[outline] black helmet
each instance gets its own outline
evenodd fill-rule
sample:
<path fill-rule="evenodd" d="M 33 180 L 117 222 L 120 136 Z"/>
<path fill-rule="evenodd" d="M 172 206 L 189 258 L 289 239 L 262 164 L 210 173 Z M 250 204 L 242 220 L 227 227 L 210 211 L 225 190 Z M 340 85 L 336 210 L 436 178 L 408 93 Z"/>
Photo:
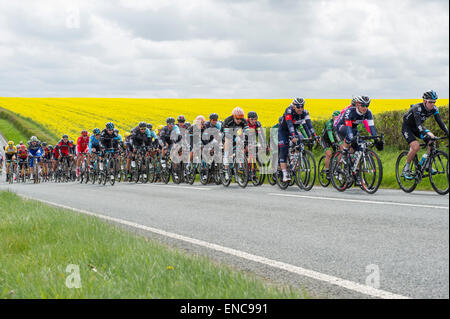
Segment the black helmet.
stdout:
<path fill-rule="evenodd" d="M 139 123 L 139 128 L 147 128 L 147 123 L 142 121 L 142 122 Z"/>
<path fill-rule="evenodd" d="M 175 119 L 172 117 L 170 117 L 166 119 L 166 123 L 169 124 L 175 124 Z"/>
<path fill-rule="evenodd" d="M 68 138 L 68 135 L 66 134 L 65 133 L 62 137 L 62 139 Z"/>
<path fill-rule="evenodd" d="M 42 144 L 40 144 L 44 147 L 48 145 L 47 144 L 46 142 L 42 142 Z"/>
<path fill-rule="evenodd" d="M 212 120 L 218 120 L 218 116 L 219 117 L 217 113 L 212 113 L 209 115 L 209 119 Z"/>
<path fill-rule="evenodd" d="M 95 128 L 93 131 L 93 134 L 96 135 L 100 134 L 101 132 L 99 128 Z"/>
<path fill-rule="evenodd" d="M 119 131 L 116 127 L 114 130 L 114 133 L 118 134 L 119 132 Z"/>
<path fill-rule="evenodd" d="M 292 100 L 292 105 L 293 105 L 298 108 L 303 108 L 305 103 L 305 100 L 302 98 L 294 98 L 293 102 Z"/>
<path fill-rule="evenodd" d="M 367 108 L 370 104 L 371 100 L 368 96 L 357 96 L 353 98 L 351 104 L 353 105 L 351 106 L 356 106 L 357 101 L 358 102 L 361 103 L 362 106 L 367 106 Z"/>
<path fill-rule="evenodd" d="M 106 129 L 111 130 L 115 129 L 114 128 L 114 124 L 112 122 L 108 122 L 107 124 L 106 122 Z"/>
<path fill-rule="evenodd" d="M 54 148 L 53 147 L 52 145 L 48 145 L 48 149 L 50 150 Z"/>
<path fill-rule="evenodd" d="M 438 97 L 437 93 L 433 90 L 430 90 L 426 91 L 423 95 L 423 99 L 428 100 L 437 100 L 438 98 Z"/>
<path fill-rule="evenodd" d="M 151 123 L 147 123 L 147 127 L 150 131 L 151 130 L 153 129 L 153 125 Z"/>
<path fill-rule="evenodd" d="M 177 117 L 177 121 L 183 123 L 187 120 L 185 118 L 184 115 L 180 115 Z"/>
<path fill-rule="evenodd" d="M 186 128 L 190 128 L 191 127 L 191 123 L 190 122 L 186 122 L 185 124 Z"/>
<path fill-rule="evenodd" d="M 250 118 L 254 119 L 258 119 L 258 116 L 256 112 L 252 111 L 248 112 L 248 116 L 249 120 Z"/>

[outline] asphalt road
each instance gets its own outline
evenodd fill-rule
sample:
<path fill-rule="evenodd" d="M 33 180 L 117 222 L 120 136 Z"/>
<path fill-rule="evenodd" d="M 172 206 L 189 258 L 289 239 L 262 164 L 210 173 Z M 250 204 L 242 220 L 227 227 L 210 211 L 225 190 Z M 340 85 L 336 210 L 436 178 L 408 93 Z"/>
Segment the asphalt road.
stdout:
<path fill-rule="evenodd" d="M 364 285 L 374 285 L 380 290 L 411 298 L 449 298 L 449 197 L 429 192 L 417 192 L 406 194 L 399 190 L 379 190 L 375 195 L 368 195 L 357 189 L 351 189 L 341 194 L 331 188 L 315 188 L 308 193 L 295 188 L 283 192 L 276 186 L 249 187 L 242 189 L 233 184 L 228 188 L 220 186 L 145 184 L 118 184 L 111 186 L 48 183 L 36 185 L 30 184 L 7 184 L 2 180 L 0 190 L 10 189 L 20 194 L 124 220 L 276 261 L 324 274 L 323 280 L 285 270 L 262 263 L 162 235 L 139 231 L 168 244 L 194 253 L 205 254 L 216 260 L 229 264 L 239 269 L 251 272 L 277 282 L 288 283 L 304 289 L 314 296 L 333 298 L 366 298 L 374 296 L 330 283 L 326 275 Z"/>

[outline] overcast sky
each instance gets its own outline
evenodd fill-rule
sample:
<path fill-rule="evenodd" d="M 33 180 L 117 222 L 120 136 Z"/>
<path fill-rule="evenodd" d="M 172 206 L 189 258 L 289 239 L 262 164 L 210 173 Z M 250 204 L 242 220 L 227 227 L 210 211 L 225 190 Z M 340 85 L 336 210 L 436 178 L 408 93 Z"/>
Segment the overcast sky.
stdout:
<path fill-rule="evenodd" d="M 432 88 L 442 97 L 449 98 L 449 0 L 398 0 L 348 1 L 342 0 L 318 1 L 274 0 L 236 1 L 224 0 L 130 0 L 104 1 L 0 0 L 0 96 L 196 98 L 291 98 L 297 96 L 308 98 L 347 98 L 359 94 L 366 94 L 374 98 L 417 98 L 426 90 Z"/>

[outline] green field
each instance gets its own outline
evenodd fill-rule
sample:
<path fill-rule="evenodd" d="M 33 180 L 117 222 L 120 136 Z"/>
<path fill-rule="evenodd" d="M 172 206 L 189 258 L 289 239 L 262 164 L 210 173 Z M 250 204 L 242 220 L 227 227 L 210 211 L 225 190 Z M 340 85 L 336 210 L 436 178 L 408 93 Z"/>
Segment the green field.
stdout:
<path fill-rule="evenodd" d="M 0 192 L 0 298 L 247 298 L 306 298 L 305 293 L 291 287 L 277 285 L 251 275 L 236 271 L 227 266 L 219 265 L 204 257 L 192 257 L 151 240 L 133 234 L 92 217 L 48 206 L 37 201 L 25 200 L 10 192 Z M 69 264 L 79 266 L 79 286 L 72 268 L 68 268 Z M 68 288 L 67 281 L 72 288 Z"/>

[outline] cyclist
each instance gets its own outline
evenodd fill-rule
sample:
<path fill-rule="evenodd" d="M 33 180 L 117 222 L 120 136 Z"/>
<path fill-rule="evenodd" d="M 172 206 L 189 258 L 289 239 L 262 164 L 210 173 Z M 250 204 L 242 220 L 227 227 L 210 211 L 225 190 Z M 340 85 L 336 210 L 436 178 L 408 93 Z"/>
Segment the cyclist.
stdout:
<path fill-rule="evenodd" d="M 185 125 L 186 121 L 186 120 L 184 115 L 179 115 L 177 118 L 177 126 L 181 129 L 187 129 L 186 124 Z"/>
<path fill-rule="evenodd" d="M 95 128 L 92 135 L 90 136 L 89 141 L 88 147 L 89 153 L 88 155 L 89 169 L 92 169 L 92 161 L 94 157 L 93 154 L 97 154 L 100 149 L 100 136 L 101 132 L 99 128 Z"/>
<path fill-rule="evenodd" d="M 122 137 L 119 133 L 119 131 L 116 127 L 114 130 L 114 132 L 117 136 L 116 138 L 119 144 L 119 145 L 123 142 L 123 138 Z"/>
<path fill-rule="evenodd" d="M 28 168 L 28 151 L 25 145 L 23 144 L 18 148 L 17 153 L 18 163 L 20 175 L 22 177 L 24 173 L 28 176 L 29 175 Z"/>
<path fill-rule="evenodd" d="M 427 145 L 431 139 L 435 137 L 433 133 L 424 127 L 423 124 L 427 118 L 433 115 L 440 128 L 444 131 L 447 137 L 449 136 L 449 132 L 439 113 L 439 111 L 435 104 L 438 97 L 436 92 L 432 90 L 428 90 L 422 95 L 423 102 L 417 104 L 411 105 L 410 109 L 403 115 L 402 133 L 410 147 L 407 157 L 407 162 L 403 169 L 403 174 L 406 179 L 414 179 L 410 172 L 410 166 L 411 162 L 419 150 L 421 146 L 415 137 L 422 139 Z M 431 150 L 429 147 L 427 151 L 424 155 L 424 160 Z"/>
<path fill-rule="evenodd" d="M 325 170 L 327 178 L 329 178 L 329 168 L 331 157 L 333 152 L 337 150 L 339 145 L 341 144 L 341 140 L 334 129 L 334 122 L 338 117 L 340 115 L 340 111 L 337 110 L 332 113 L 332 118 L 328 120 L 325 124 L 325 126 L 321 136 L 321 145 L 325 152 Z"/>
<path fill-rule="evenodd" d="M 354 151 L 358 151 L 358 145 L 356 145 L 356 138 L 359 133 L 357 128 L 360 123 L 363 123 L 366 129 L 372 136 L 376 136 L 377 132 L 374 124 L 372 112 L 368 109 L 370 104 L 371 100 L 368 96 L 357 96 L 352 99 L 351 105 L 345 108 L 338 117 L 334 125 L 337 131 L 339 138 L 343 140 L 342 149 L 347 160 L 349 157 L 349 149 L 352 145 Z M 384 145 L 382 140 L 376 139 L 374 143 L 377 149 L 381 151 Z"/>
<path fill-rule="evenodd" d="M 34 162 L 33 158 L 36 157 L 38 165 L 41 165 L 41 156 L 43 155 L 43 151 L 41 146 L 41 142 L 38 140 L 36 136 L 32 136 L 28 142 L 28 149 L 30 161 L 29 162 L 29 168 L 33 170 Z"/>
<path fill-rule="evenodd" d="M 223 131 L 225 136 L 224 151 L 223 162 L 225 169 L 226 179 L 229 179 L 228 173 L 229 161 L 229 152 L 236 144 L 236 137 L 243 133 L 247 132 L 249 128 L 247 120 L 245 118 L 245 114 L 242 108 L 237 107 L 232 110 L 232 115 L 226 118 L 223 123 Z"/>
<path fill-rule="evenodd" d="M 107 122 L 109 123 L 106 123 L 105 129 L 101 132 L 99 141 L 100 143 L 100 147 L 103 149 L 110 149 L 114 150 L 114 154 L 117 151 L 118 147 L 118 137 L 116 133 L 114 131 L 114 124 L 111 122 Z"/>
<path fill-rule="evenodd" d="M 162 158 L 161 163 L 164 167 L 165 161 L 164 159 L 167 153 L 172 151 L 172 148 L 182 140 L 182 137 L 180 129 L 175 123 L 175 120 L 172 116 L 166 119 L 167 126 L 163 127 L 160 133 L 160 143 L 162 147 Z M 175 165 L 175 169 L 174 176 L 176 176 L 177 167 L 178 163 L 174 163 Z"/>
<path fill-rule="evenodd" d="M 131 177 L 130 169 L 131 161 L 135 158 L 138 148 L 143 147 L 150 147 L 151 142 L 149 129 L 147 127 L 147 123 L 141 121 L 138 126 L 132 130 L 132 133 L 130 138 L 128 147 L 129 151 L 127 159 L 126 170 L 127 168 L 127 175 L 130 180 Z"/>
<path fill-rule="evenodd" d="M 190 158 L 190 163 L 194 162 L 193 161 L 193 157 L 195 151 L 196 154 L 201 154 L 201 147 L 203 147 L 208 141 L 203 139 L 203 134 L 205 130 L 205 120 L 204 116 L 200 115 L 198 115 L 195 120 L 193 125 L 188 129 L 189 135 Z M 193 136 L 196 135 L 198 136 Z"/>
<path fill-rule="evenodd" d="M 71 165 L 71 163 L 73 159 L 73 145 L 69 140 L 68 134 L 64 134 L 61 139 L 55 147 L 54 151 L 55 159 L 54 166 L 54 170 L 56 170 L 56 161 L 59 160 L 66 160 L 69 168 Z"/>
<path fill-rule="evenodd" d="M 279 119 L 278 136 L 279 160 L 281 169 L 283 174 L 282 181 L 287 182 L 291 180 L 291 178 L 287 172 L 287 160 L 289 149 L 289 140 L 292 140 L 293 143 L 298 143 L 300 138 L 299 134 L 298 129 L 301 124 L 302 114 L 303 116 L 304 110 L 305 100 L 302 98 L 295 98 L 292 102 L 286 109 L 283 116 Z"/>
<path fill-rule="evenodd" d="M 81 136 L 77 138 L 77 157 L 76 168 L 77 166 L 76 176 L 79 177 L 79 175 L 80 165 L 83 158 L 82 154 L 87 154 L 89 151 L 89 146 L 90 138 L 87 130 L 83 129 L 81 132 Z"/>
<path fill-rule="evenodd" d="M 246 136 L 246 144 L 248 145 L 250 139 L 250 145 L 259 142 L 259 139 L 263 137 L 262 129 L 262 125 L 261 124 L 258 120 L 258 116 L 256 112 L 252 111 L 250 111 L 247 115 L 248 120 L 249 132 L 250 134 L 254 134 L 254 138 L 252 137 L 249 139 L 249 136 Z M 253 165 L 255 161 L 254 160 L 256 159 L 258 150 L 256 146 L 255 148 L 251 147 L 249 150 L 247 146 L 245 151 L 250 151 L 249 154 L 249 160 L 251 157 L 252 161 L 252 165 Z M 254 166 L 252 166 L 252 169 L 250 171 L 250 180 L 255 180 L 256 178 Z"/>
<path fill-rule="evenodd" d="M 13 141 L 8 141 L 7 146 L 4 146 L 3 149 L 5 153 L 6 163 L 6 180 L 8 183 L 8 176 L 11 162 L 12 164 L 13 162 L 13 173 L 16 169 L 16 165 L 15 162 L 17 153 L 17 149 Z M 4 167 L 3 166 L 3 158 L 1 152 L 0 153 L 0 168 Z"/>

